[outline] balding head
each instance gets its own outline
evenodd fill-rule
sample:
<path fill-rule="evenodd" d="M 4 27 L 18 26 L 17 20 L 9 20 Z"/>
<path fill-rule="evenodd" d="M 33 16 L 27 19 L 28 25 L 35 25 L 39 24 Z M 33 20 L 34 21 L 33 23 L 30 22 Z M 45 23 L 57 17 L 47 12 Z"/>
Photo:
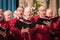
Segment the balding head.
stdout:
<path fill-rule="evenodd" d="M 38 10 L 46 10 L 46 7 L 42 5 L 42 6 L 39 7 Z"/>
<path fill-rule="evenodd" d="M 53 10 L 51 9 L 47 9 L 46 14 L 46 16 L 51 17 L 49 18 L 53 17 Z"/>
<path fill-rule="evenodd" d="M 39 15 L 44 16 L 45 16 L 46 12 L 46 7 L 45 6 L 41 6 L 38 8 L 39 14 Z"/>
<path fill-rule="evenodd" d="M 50 8 L 46 10 L 50 11 L 54 11 Z"/>
<path fill-rule="evenodd" d="M 17 9 L 17 12 L 18 10 L 21 14 L 22 13 L 24 12 L 24 8 L 21 6 L 20 5 Z"/>
<path fill-rule="evenodd" d="M 24 10 L 25 9 L 21 6 L 18 7 L 16 13 L 17 11 L 16 15 L 17 13 L 18 18 L 21 18 L 23 14 Z"/>

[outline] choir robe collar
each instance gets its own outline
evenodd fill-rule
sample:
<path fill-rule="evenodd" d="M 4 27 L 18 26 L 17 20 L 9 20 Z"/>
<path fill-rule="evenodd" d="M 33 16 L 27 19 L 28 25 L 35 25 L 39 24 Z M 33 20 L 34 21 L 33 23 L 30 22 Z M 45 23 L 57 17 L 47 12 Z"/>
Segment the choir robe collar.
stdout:
<path fill-rule="evenodd" d="M 28 20 L 27 18 L 20 18 L 22 19 L 29 22 L 35 22 L 35 20 L 32 16 L 32 18 Z"/>
<path fill-rule="evenodd" d="M 39 19 L 37 18 L 45 18 L 40 15 L 37 15 L 33 17 L 33 20 L 36 21 Z"/>
<path fill-rule="evenodd" d="M 27 23 L 31 22 L 31 20 L 27 20 L 23 18 L 21 19 L 20 20 L 20 21 L 27 22 Z"/>

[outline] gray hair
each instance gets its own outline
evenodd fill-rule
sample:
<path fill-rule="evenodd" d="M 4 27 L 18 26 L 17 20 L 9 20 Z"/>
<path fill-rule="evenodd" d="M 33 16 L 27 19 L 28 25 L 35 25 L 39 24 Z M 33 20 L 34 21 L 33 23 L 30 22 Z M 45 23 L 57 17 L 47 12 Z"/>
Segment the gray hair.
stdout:
<path fill-rule="evenodd" d="M 9 10 L 5 11 L 4 14 L 5 16 L 7 12 L 11 13 L 11 14 L 13 13 Z"/>

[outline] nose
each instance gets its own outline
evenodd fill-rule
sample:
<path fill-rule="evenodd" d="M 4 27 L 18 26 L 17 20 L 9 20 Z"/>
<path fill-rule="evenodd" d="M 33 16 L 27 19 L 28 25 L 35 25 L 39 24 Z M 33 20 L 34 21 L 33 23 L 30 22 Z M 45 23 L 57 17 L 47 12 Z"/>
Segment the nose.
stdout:
<path fill-rule="evenodd" d="M 46 13 L 46 10 L 42 10 L 43 13 Z"/>

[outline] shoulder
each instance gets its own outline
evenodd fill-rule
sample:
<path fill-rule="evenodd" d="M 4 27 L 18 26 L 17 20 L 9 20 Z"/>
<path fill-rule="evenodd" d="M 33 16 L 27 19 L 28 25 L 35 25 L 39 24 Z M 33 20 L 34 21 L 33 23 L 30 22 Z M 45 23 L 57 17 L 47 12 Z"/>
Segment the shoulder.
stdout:
<path fill-rule="evenodd" d="M 32 18 L 36 20 L 39 18 L 39 15 L 37 15 Z"/>
<path fill-rule="evenodd" d="M 10 21 L 10 23 L 13 23 L 17 21 L 19 19 L 15 18 L 12 18 Z"/>
<path fill-rule="evenodd" d="M 6 28 L 7 27 L 9 26 L 9 23 L 3 19 L 2 22 L 2 26 Z"/>

